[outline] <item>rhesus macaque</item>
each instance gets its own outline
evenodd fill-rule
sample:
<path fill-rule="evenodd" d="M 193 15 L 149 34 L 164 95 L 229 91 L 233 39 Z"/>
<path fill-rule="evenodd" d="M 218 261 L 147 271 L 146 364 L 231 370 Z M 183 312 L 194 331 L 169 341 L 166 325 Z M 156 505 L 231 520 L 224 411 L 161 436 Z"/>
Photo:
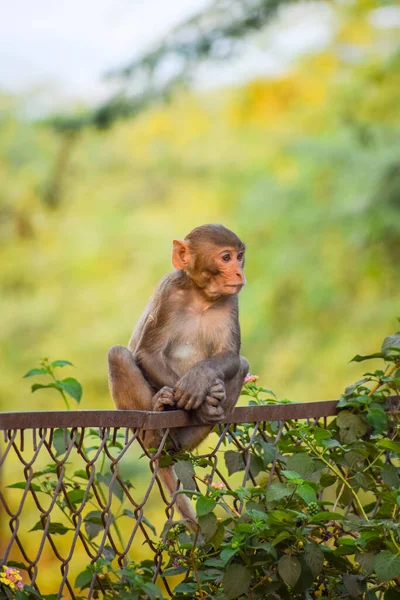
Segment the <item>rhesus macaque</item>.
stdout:
<path fill-rule="evenodd" d="M 109 352 L 109 375 L 110 389 L 117 409 L 154 410 L 183 409 L 191 412 L 194 421 L 204 426 L 187 427 L 172 429 L 170 451 L 182 448 L 191 450 L 204 440 L 215 424 L 222 421 L 234 409 L 249 367 L 247 360 L 240 356 L 240 330 L 238 318 L 238 294 L 246 282 L 243 271 L 245 246 L 233 232 L 221 225 L 212 224 L 197 227 L 182 240 L 173 240 L 172 262 L 175 270 L 162 278 L 134 330 L 127 348 L 120 346 L 113 346 Z M 176 491 L 177 478 L 171 468 L 160 469 L 160 473 L 171 494 Z M 177 494 L 178 507 L 183 516 L 193 520 L 193 512 L 185 496 Z M 146 431 L 143 436 L 146 447 L 155 447 L 160 439 L 157 431 Z"/>

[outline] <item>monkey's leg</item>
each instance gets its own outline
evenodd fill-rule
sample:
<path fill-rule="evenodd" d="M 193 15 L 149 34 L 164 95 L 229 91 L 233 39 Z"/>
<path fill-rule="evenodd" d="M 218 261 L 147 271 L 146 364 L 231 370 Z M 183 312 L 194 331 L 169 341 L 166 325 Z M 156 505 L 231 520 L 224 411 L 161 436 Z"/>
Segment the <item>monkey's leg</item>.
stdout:
<path fill-rule="evenodd" d="M 244 379 L 248 372 L 249 366 L 248 362 L 244 357 L 240 357 L 240 366 L 235 375 L 224 383 L 220 379 L 216 379 L 210 389 L 205 401 L 195 413 L 197 420 L 202 424 L 222 422 L 235 406 L 243 386 Z"/>
<path fill-rule="evenodd" d="M 236 404 L 241 392 L 244 383 L 244 379 L 249 372 L 249 364 L 246 358 L 240 356 L 240 365 L 239 369 L 235 375 L 229 380 L 225 381 L 226 398 L 222 401 L 222 405 L 227 416 L 232 412 Z"/>
<path fill-rule="evenodd" d="M 120 409 L 137 410 L 152 410 L 152 400 L 154 393 L 136 363 L 132 354 L 127 348 L 120 346 L 115 346 L 110 349 L 108 354 L 109 370 L 109 383 L 110 389 L 116 408 Z"/>
<path fill-rule="evenodd" d="M 138 367 L 132 354 L 127 348 L 120 346 L 115 346 L 110 349 L 108 354 L 109 366 L 109 381 L 110 389 L 115 405 L 117 409 L 134 410 L 154 410 L 161 411 L 165 409 L 165 406 L 173 406 L 174 402 L 173 397 L 173 392 L 171 388 L 164 387 L 154 395 L 154 392 Z M 161 437 L 158 430 L 147 430 L 141 432 L 141 439 L 147 447 L 158 447 Z"/>
<path fill-rule="evenodd" d="M 207 415 L 207 410 L 211 417 L 210 420 L 213 424 L 204 426 L 179 428 L 173 430 L 172 434 L 178 447 L 182 447 L 189 450 L 193 449 L 204 440 L 214 427 L 215 419 L 215 398 L 207 397 L 207 400 L 194 413 L 201 423 L 206 423 Z M 243 386 L 244 379 L 249 371 L 249 363 L 244 357 L 240 357 L 240 367 L 234 377 L 229 380 L 225 381 L 225 392 L 220 401 L 220 406 L 225 416 L 229 416 L 236 404 Z"/>

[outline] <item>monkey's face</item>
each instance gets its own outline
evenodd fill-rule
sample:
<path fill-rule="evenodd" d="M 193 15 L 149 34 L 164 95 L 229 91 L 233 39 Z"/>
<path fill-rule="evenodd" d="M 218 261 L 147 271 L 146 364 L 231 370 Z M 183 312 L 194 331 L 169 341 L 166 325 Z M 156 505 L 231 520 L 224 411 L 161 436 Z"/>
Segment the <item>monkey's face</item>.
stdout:
<path fill-rule="evenodd" d="M 194 264 L 194 268 L 188 273 L 198 286 L 209 299 L 215 300 L 222 296 L 234 295 L 239 293 L 246 283 L 245 275 L 243 271 L 244 263 L 244 249 L 239 249 L 232 247 L 226 247 L 222 248 L 215 248 L 204 257 L 198 257 Z"/>

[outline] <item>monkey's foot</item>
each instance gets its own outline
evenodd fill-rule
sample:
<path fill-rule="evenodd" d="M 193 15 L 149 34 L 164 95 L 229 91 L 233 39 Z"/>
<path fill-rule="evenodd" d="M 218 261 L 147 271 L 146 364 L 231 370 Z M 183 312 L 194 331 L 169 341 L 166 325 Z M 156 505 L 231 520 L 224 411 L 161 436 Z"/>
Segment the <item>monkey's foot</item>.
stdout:
<path fill-rule="evenodd" d="M 210 424 L 217 423 L 223 421 L 225 417 L 225 413 L 219 401 L 215 398 L 211 396 L 207 396 L 205 401 L 198 410 L 194 412 L 197 421 L 203 424 Z"/>
<path fill-rule="evenodd" d="M 167 386 L 162 387 L 153 397 L 153 410 L 160 412 L 168 410 L 168 407 L 176 407 L 176 401 L 175 403 L 174 393 L 173 389 Z"/>
<path fill-rule="evenodd" d="M 217 378 L 212 385 L 207 395 L 206 402 L 211 404 L 214 406 L 218 406 L 219 403 L 225 401 L 226 397 L 225 385 L 223 381 Z"/>

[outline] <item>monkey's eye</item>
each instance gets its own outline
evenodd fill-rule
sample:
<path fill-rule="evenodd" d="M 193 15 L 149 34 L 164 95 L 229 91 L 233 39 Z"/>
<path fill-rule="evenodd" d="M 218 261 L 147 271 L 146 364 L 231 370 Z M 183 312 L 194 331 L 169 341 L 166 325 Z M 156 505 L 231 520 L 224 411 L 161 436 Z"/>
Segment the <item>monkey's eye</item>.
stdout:
<path fill-rule="evenodd" d="M 239 252 L 237 255 L 237 259 L 240 260 L 242 260 L 244 255 L 244 253 L 243 252 Z"/>
<path fill-rule="evenodd" d="M 231 255 L 228 253 L 226 253 L 221 256 L 221 257 L 224 262 L 229 262 L 231 259 Z"/>

